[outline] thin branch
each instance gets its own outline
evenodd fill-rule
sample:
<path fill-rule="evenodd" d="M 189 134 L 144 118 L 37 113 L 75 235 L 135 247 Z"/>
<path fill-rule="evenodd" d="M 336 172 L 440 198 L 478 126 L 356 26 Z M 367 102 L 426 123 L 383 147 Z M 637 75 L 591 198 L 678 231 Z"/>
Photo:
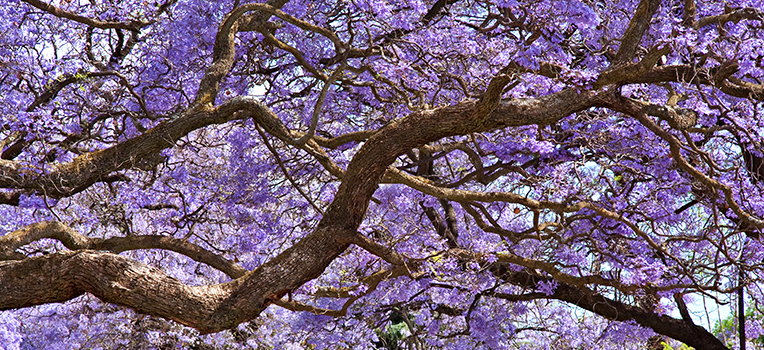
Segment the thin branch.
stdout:
<path fill-rule="evenodd" d="M 679 167 L 708 188 L 722 191 L 724 193 L 725 201 L 731 210 L 744 222 L 749 224 L 753 227 L 759 229 L 764 228 L 764 220 L 753 216 L 741 208 L 739 203 L 735 198 L 732 188 L 716 179 L 712 178 L 689 163 L 687 159 L 681 154 L 682 145 L 679 140 L 656 124 L 648 115 L 655 115 L 660 113 L 662 106 L 635 100 L 623 97 L 619 97 L 608 106 L 614 110 L 632 116 L 651 131 L 669 144 L 671 156 Z"/>
<path fill-rule="evenodd" d="M 267 136 L 262 130 L 258 124 L 257 126 L 257 130 L 260 135 L 262 140 L 267 148 L 275 158 L 277 164 L 287 179 L 292 185 L 300 194 L 316 211 L 322 215 L 324 214 L 324 211 L 316 204 L 293 178 L 289 173 L 279 155 L 276 149 L 272 146 L 268 140 Z"/>
<path fill-rule="evenodd" d="M 331 86 L 344 72 L 347 66 L 347 61 L 343 60 L 341 64 L 324 83 L 314 107 L 308 132 L 296 140 L 293 140 L 293 145 L 302 146 L 306 141 L 314 136 L 318 123 L 320 114 L 328 91 Z"/>
<path fill-rule="evenodd" d="M 89 26 L 105 29 L 123 29 L 133 31 L 138 31 L 142 28 L 153 23 L 134 20 L 126 22 L 106 22 L 78 15 L 72 12 L 67 11 L 42 1 L 34 0 L 22 0 L 25 2 L 35 7 L 51 14 L 57 17 L 69 19 Z"/>

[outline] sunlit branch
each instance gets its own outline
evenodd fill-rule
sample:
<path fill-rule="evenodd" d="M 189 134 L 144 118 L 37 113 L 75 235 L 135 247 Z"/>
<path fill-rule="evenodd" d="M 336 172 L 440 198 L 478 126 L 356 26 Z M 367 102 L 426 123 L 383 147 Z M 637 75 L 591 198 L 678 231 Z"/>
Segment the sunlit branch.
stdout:
<path fill-rule="evenodd" d="M 15 250 L 25 245 L 44 238 L 57 239 L 67 248 L 73 250 L 89 250 L 106 251 L 116 254 L 126 251 L 144 249 L 163 249 L 173 251 L 188 257 L 198 262 L 204 263 L 224 273 L 234 279 L 244 276 L 247 270 L 237 264 L 186 240 L 175 238 L 170 236 L 150 235 L 142 235 L 122 237 L 100 238 L 92 238 L 79 234 L 63 223 L 52 221 L 46 221 L 29 225 L 0 237 L 0 260 L 16 260 L 25 258 L 23 254 L 15 253 Z"/>

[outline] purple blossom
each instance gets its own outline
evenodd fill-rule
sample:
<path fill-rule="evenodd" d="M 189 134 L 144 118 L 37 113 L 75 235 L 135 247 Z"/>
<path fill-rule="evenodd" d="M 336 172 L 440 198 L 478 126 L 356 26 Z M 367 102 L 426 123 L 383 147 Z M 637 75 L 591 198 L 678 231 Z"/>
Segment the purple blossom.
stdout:
<path fill-rule="evenodd" d="M 550 296 L 554 294 L 558 286 L 558 282 L 555 280 L 551 279 L 549 280 L 541 281 L 537 284 L 537 288 L 536 289 L 540 292 L 548 296 Z"/>

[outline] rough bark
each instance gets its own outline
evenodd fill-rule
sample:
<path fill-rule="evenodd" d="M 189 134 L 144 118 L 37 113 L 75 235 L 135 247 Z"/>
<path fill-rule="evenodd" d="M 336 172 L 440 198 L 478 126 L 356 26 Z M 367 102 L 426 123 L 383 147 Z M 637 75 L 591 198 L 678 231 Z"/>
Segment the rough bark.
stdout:
<path fill-rule="evenodd" d="M 642 0 L 623 37 L 612 68 L 601 75 L 593 91 L 572 88 L 534 99 L 501 99 L 504 86 L 511 80 L 507 75 L 495 76 L 481 100 L 467 100 L 450 106 L 416 112 L 377 131 L 363 131 L 330 140 L 306 137 L 306 144 L 296 145 L 309 153 L 342 182 L 317 229 L 273 259 L 251 272 L 189 243 L 163 236 L 122 237 L 98 240 L 85 237 L 58 223 L 34 224 L 0 239 L 0 310 L 69 300 L 88 292 L 107 302 L 126 306 L 140 312 L 168 318 L 207 333 L 227 329 L 257 317 L 263 309 L 291 291 L 317 276 L 351 244 L 357 244 L 397 266 L 405 264 L 404 258 L 356 233 L 372 197 L 383 178 L 408 184 L 417 190 L 452 200 L 497 200 L 522 204 L 531 208 L 549 208 L 569 213 L 588 207 L 604 217 L 618 219 L 619 213 L 606 212 L 587 203 L 567 204 L 537 201 L 513 194 L 480 194 L 437 187 L 389 167 L 398 156 L 410 150 L 445 137 L 495 130 L 513 126 L 554 124 L 567 115 L 593 107 L 607 107 L 634 117 L 668 142 L 680 167 L 712 188 L 722 189 L 730 206 L 745 222 L 761 229 L 764 224 L 744 213 L 725 186 L 694 168 L 679 155 L 680 142 L 646 117 L 652 115 L 671 121 L 672 108 L 641 103 L 617 96 L 612 85 L 630 83 L 682 82 L 715 86 L 728 95 L 763 100 L 762 86 L 731 77 L 739 69 L 732 63 L 711 71 L 700 71 L 688 65 L 654 67 L 666 48 L 654 48 L 638 62 L 634 62 L 638 46 L 661 2 L 653 0 Z M 175 119 L 165 121 L 141 135 L 105 149 L 83 155 L 71 161 L 38 171 L 12 160 L 18 154 L 12 145 L 0 160 L 0 187 L 34 192 L 54 198 L 67 197 L 172 145 L 190 132 L 210 125 L 251 118 L 268 133 L 287 143 L 302 137 L 284 126 L 270 109 L 252 98 L 235 98 L 215 107 L 220 82 L 229 73 L 235 57 L 234 38 L 238 30 L 262 30 L 271 14 L 306 30 L 324 35 L 341 48 L 334 34 L 301 22 L 277 10 L 286 1 L 271 1 L 267 4 L 247 4 L 235 9 L 220 26 L 213 52 L 213 61 L 202 79 L 194 104 Z M 726 349 L 722 344 L 704 329 L 693 324 L 606 298 L 581 285 L 562 283 L 550 298 L 568 302 L 610 319 L 622 321 L 630 320 L 699 349 Z M 117 254 L 126 249 L 162 248 L 176 251 L 219 269 L 235 279 L 225 284 L 190 287 L 154 268 Z M 146 23 L 101 22 L 73 14 L 39 1 L 24 1 L 51 14 L 99 28 L 138 30 Z M 28 259 L 14 250 L 39 238 L 56 238 L 73 250 Z M 319 146 L 334 147 L 351 140 L 365 142 L 344 171 L 332 163 Z M 702 26 L 760 16 L 760 11 L 745 9 L 695 20 L 693 11 L 685 15 L 688 26 Z M 530 286 L 547 277 L 523 271 L 510 275 L 499 270 L 501 277 L 517 285 Z M 33 108 L 50 101 L 60 88 L 77 80 L 71 77 L 33 103 Z M 436 16 L 449 1 L 438 1 L 421 22 L 426 23 Z M 2 194 L 1 203 L 18 203 L 19 192 Z M 554 67 L 543 65 L 536 74 L 553 77 L 558 73 Z M 446 237 L 447 225 L 434 215 L 430 216 Z M 455 241 L 455 229 L 451 228 L 451 241 Z"/>
<path fill-rule="evenodd" d="M 105 301 L 133 308 L 141 312 L 171 319 L 205 332 L 221 331 L 257 317 L 265 307 L 306 282 L 319 276 L 328 265 L 349 246 L 363 217 L 370 199 L 387 168 L 397 156 L 414 147 L 449 136 L 496 129 L 501 127 L 552 123 L 572 113 L 598 104 L 601 97 L 593 93 L 567 90 L 537 99 L 519 99 L 502 101 L 490 115 L 476 116 L 476 101 L 468 101 L 452 106 L 413 114 L 399 122 L 385 127 L 368 140 L 351 162 L 334 200 L 316 230 L 276 257 L 240 279 L 224 284 L 204 287 L 188 287 L 156 270 L 113 254 L 84 251 L 27 259 L 3 264 L 0 268 L 1 294 L 9 296 L 0 303 L 0 309 L 12 309 L 45 303 L 69 300 L 85 292 L 91 293 Z M 239 99 L 215 111 L 201 112 L 194 122 L 197 127 L 210 120 L 225 120 L 231 118 L 252 117 L 267 129 L 279 126 L 266 123 L 271 113 L 261 104 L 251 99 Z M 191 127 L 190 122 L 181 124 L 186 128 L 179 130 L 164 126 L 143 135 L 165 134 L 165 138 L 153 139 L 153 145 L 136 144 L 137 152 L 147 152 L 180 137 L 185 129 Z M 98 164 L 108 163 L 109 157 L 101 156 L 99 161 L 89 164 L 96 170 Z"/>
<path fill-rule="evenodd" d="M 626 31 L 622 38 L 620 47 L 616 55 L 614 64 L 619 64 L 629 62 L 634 58 L 636 50 L 649 26 L 651 20 L 660 5 L 661 0 L 642 0 L 638 5 Z"/>

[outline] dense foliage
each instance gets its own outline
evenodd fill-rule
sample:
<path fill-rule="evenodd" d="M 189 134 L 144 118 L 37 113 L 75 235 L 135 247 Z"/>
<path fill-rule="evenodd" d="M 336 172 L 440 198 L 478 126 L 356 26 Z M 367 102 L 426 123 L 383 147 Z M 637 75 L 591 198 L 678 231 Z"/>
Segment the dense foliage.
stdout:
<path fill-rule="evenodd" d="M 764 228 L 764 16 L 760 0 L 619 0 L 340 0 L 323 2 L 274 0 L 264 3 L 188 1 L 10 1 L 0 7 L 0 306 L 0 345 L 6 349 L 151 348 L 239 349 L 260 348 L 514 349 L 665 348 L 725 349 L 740 342 L 737 317 L 703 327 L 694 313 L 699 302 L 726 304 L 744 294 L 746 336 L 752 345 L 764 334 L 764 247 L 761 233 Z"/>

